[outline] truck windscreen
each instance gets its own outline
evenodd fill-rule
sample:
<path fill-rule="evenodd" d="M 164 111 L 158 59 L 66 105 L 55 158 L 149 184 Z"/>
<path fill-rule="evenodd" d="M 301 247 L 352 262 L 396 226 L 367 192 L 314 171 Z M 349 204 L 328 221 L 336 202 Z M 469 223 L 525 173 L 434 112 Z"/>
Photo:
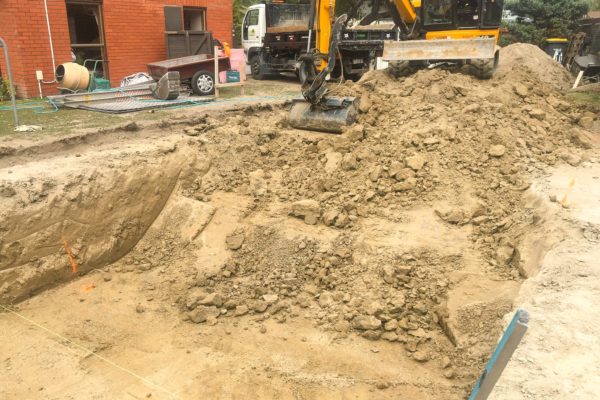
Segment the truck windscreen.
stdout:
<path fill-rule="evenodd" d="M 269 4 L 269 27 L 307 26 L 308 26 L 309 14 L 309 4 Z"/>

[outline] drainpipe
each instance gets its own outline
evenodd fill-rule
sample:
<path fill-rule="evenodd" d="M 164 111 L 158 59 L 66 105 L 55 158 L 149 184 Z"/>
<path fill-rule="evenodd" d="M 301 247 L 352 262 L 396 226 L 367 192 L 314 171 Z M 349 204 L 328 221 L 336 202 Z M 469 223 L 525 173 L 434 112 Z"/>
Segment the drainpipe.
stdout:
<path fill-rule="evenodd" d="M 50 46 L 52 61 L 53 71 L 52 73 L 54 77 L 56 69 L 55 58 L 51 29 L 50 24 L 47 0 L 44 0 L 45 11 L 47 26 L 48 33 Z M 56 79 L 53 80 L 48 82 L 42 81 L 42 83 L 47 84 L 51 84 L 56 82 Z"/>
<path fill-rule="evenodd" d="M 8 48 L 5 41 L 0 37 L 0 47 L 3 47 L 6 61 L 7 69 L 7 73 L 10 86 L 11 100 L 13 108 L 14 117 L 15 123 L 15 127 L 19 126 L 18 114 L 16 105 L 14 85 L 12 79 L 11 66 L 9 57 Z"/>

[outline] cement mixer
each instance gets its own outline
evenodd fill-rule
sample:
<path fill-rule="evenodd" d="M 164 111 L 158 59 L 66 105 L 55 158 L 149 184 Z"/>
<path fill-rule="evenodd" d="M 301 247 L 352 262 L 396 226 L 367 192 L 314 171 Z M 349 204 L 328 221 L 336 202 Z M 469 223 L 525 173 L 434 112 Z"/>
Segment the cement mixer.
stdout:
<path fill-rule="evenodd" d="M 105 90 L 110 89 L 110 82 L 102 77 L 97 76 L 98 67 L 104 60 L 85 60 L 83 65 L 71 62 L 62 64 L 58 66 L 55 72 L 56 79 L 63 89 L 74 92 L 83 91 L 87 91 L 91 92 L 97 90 Z M 85 65 L 89 63 L 93 63 L 92 73 Z"/>

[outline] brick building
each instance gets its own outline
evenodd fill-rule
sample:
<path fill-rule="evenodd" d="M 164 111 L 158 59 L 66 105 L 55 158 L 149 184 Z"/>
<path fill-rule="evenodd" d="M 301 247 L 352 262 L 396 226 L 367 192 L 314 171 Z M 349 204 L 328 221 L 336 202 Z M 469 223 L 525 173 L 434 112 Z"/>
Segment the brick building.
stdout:
<path fill-rule="evenodd" d="M 19 97 L 34 97 L 39 95 L 36 71 L 43 71 L 44 82 L 54 80 L 53 59 L 55 66 L 75 60 L 81 63 L 82 59 L 105 59 L 107 63 L 99 65 L 114 86 L 118 86 L 123 77 L 136 72 L 146 71 L 146 63 L 166 59 L 165 31 L 170 30 L 211 31 L 215 39 L 232 44 L 232 0 L 4 0 L 0 0 L 0 36 L 8 43 L 12 68 L 13 78 Z M 42 84 L 43 95 L 57 94 L 57 83 Z M 0 71 L 6 71 L 5 61 L 1 56 Z"/>

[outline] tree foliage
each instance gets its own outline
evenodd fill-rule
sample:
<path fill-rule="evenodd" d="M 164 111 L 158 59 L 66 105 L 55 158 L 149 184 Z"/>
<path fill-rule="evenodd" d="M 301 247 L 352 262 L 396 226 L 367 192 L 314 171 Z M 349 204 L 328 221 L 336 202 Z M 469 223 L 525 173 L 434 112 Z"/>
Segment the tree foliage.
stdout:
<path fill-rule="evenodd" d="M 513 0 L 507 2 L 506 8 L 512 11 L 513 14 L 523 18 L 529 18 L 533 22 L 520 21 L 508 23 L 507 26 L 512 36 L 521 41 L 539 44 L 546 38 L 553 37 L 569 37 L 573 32 L 577 31 L 580 19 L 588 13 L 591 4 L 589 0 Z"/>
<path fill-rule="evenodd" d="M 233 12 L 234 34 L 234 41 L 241 41 L 241 29 L 243 21 L 247 8 L 252 5 L 260 3 L 260 0 L 233 0 Z"/>

